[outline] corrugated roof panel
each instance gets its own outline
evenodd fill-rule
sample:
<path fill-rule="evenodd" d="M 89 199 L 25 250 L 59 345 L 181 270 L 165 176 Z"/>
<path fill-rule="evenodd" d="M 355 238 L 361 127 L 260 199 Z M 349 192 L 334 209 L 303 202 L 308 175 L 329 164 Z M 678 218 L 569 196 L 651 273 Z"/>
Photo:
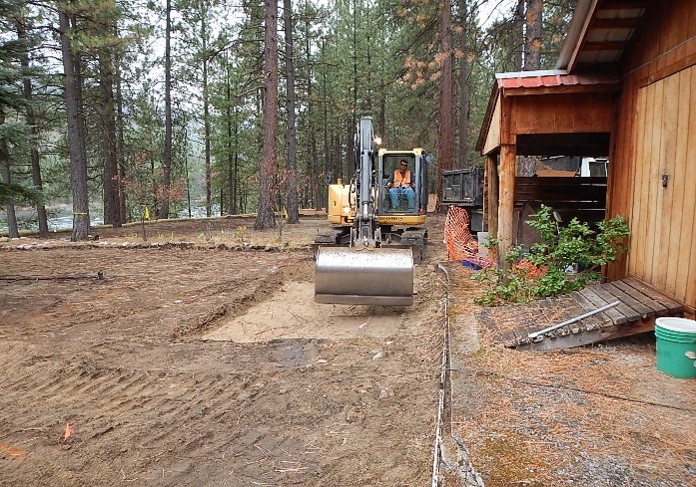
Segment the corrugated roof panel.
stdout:
<path fill-rule="evenodd" d="M 503 90 L 512 89 L 546 87 L 569 86 L 579 86 L 603 84 L 610 84 L 619 82 L 618 77 L 611 75 L 596 74 L 592 75 L 563 75 L 553 74 L 538 76 L 540 75 L 526 75 L 523 71 L 516 77 L 510 77 L 500 78 L 497 80 L 499 88 Z"/>
<path fill-rule="evenodd" d="M 632 36 L 634 29 L 628 28 L 622 28 L 610 29 L 604 28 L 600 29 L 594 28 L 590 28 L 586 36 L 587 41 L 594 42 L 610 41 L 610 42 L 627 40 Z"/>
<path fill-rule="evenodd" d="M 594 17 L 602 19 L 617 19 L 636 18 L 640 18 L 644 14 L 645 10 L 644 8 L 635 8 L 633 9 L 600 9 L 596 10 Z"/>
<path fill-rule="evenodd" d="M 618 62 L 622 54 L 622 51 L 580 51 L 578 58 L 578 63 L 583 64 L 604 64 Z"/>
<path fill-rule="evenodd" d="M 538 77 L 528 78 L 521 78 L 520 80 L 522 88 L 523 87 L 531 87 L 542 86 L 541 77 L 537 76 Z"/>

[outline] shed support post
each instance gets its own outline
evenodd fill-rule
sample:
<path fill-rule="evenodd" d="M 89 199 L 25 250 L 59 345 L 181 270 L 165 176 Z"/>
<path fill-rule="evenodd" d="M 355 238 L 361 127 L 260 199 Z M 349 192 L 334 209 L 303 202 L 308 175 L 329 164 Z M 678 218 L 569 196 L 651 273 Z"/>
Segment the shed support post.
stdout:
<path fill-rule="evenodd" d="M 486 188 L 484 205 L 485 219 L 489 235 L 496 237 L 498 230 L 498 210 L 499 202 L 498 193 L 499 187 L 497 163 L 497 154 L 488 154 L 485 160 Z"/>
<path fill-rule="evenodd" d="M 505 257 L 512 247 L 513 239 L 514 202 L 515 188 L 516 164 L 516 146 L 512 144 L 501 145 L 500 160 L 500 166 L 498 170 L 499 188 L 498 221 L 498 229 L 497 233 L 498 243 L 498 253 L 497 257 L 498 263 L 498 268 L 507 270 L 509 266 L 505 259 Z"/>

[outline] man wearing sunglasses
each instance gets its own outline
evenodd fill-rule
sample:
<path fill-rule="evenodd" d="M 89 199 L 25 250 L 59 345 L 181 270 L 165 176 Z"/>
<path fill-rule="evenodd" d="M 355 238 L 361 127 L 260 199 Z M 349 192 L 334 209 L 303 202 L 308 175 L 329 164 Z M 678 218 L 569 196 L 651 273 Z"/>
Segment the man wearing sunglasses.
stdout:
<path fill-rule="evenodd" d="M 412 173 L 408 169 L 408 160 L 402 159 L 399 163 L 398 167 L 388 180 L 387 185 L 389 189 L 390 201 L 392 209 L 399 209 L 399 198 L 402 194 L 406 196 L 409 210 L 413 210 L 415 206 L 415 194 L 414 189 L 415 185 L 413 179 Z"/>

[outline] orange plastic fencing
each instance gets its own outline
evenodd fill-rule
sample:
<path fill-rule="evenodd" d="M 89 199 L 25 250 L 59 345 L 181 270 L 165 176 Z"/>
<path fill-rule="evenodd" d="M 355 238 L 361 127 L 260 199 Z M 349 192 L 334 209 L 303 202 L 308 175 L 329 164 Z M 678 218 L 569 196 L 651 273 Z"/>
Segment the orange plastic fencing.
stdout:
<path fill-rule="evenodd" d="M 532 263 L 526 259 L 522 259 L 522 260 L 512 266 L 515 270 L 523 272 L 527 278 L 542 278 L 546 271 L 546 268 L 541 268 Z"/>
<path fill-rule="evenodd" d="M 488 249 L 488 256 L 484 255 L 480 245 L 477 240 L 469 231 L 470 219 L 467 211 L 463 208 L 450 206 L 446 216 L 444 234 L 449 260 L 467 261 L 483 269 L 495 266 L 495 251 Z M 547 272 L 545 267 L 538 267 L 525 259 L 523 259 L 511 266 L 514 270 L 523 272 L 527 278 L 540 278 Z"/>
<path fill-rule="evenodd" d="M 494 261 L 482 254 L 479 243 L 469 230 L 470 219 L 467 211 L 463 208 L 450 206 L 445 219 L 444 234 L 449 260 L 465 260 L 481 268 L 487 268 L 493 266 Z"/>

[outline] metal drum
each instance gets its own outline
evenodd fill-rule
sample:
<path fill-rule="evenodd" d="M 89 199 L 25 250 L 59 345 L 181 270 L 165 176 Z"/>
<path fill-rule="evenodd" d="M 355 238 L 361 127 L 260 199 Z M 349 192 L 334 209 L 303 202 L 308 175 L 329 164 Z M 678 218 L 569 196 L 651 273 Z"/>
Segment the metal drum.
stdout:
<path fill-rule="evenodd" d="M 413 258 L 411 249 L 384 248 L 322 247 L 317 248 L 315 274 L 315 303 L 336 304 L 386 305 L 409 306 L 413 304 Z"/>

